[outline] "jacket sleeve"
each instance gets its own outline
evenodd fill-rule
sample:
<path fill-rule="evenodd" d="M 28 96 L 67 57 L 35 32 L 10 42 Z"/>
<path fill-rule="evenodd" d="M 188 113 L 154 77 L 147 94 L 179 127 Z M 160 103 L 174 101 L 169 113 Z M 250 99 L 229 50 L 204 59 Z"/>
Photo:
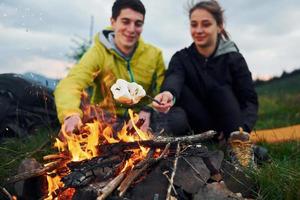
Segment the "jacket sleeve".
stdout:
<path fill-rule="evenodd" d="M 103 66 L 99 63 L 103 60 L 103 56 L 97 47 L 94 46 L 86 52 L 79 62 L 79 63 L 74 66 L 69 72 L 66 78 L 62 79 L 57 86 L 54 93 L 57 112 L 59 121 L 63 123 L 64 118 L 73 114 L 78 114 L 82 117 L 82 112 L 80 108 L 81 96 L 82 91 L 86 89 L 87 87 L 91 85 L 94 79 L 100 71 L 100 66 Z"/>
<path fill-rule="evenodd" d="M 184 84 L 185 78 L 185 72 L 183 64 L 180 58 L 180 53 L 178 52 L 175 54 L 174 54 L 170 61 L 168 69 L 166 73 L 165 79 L 162 86 L 161 91 L 161 92 L 166 91 L 170 91 L 176 99 L 180 98 L 180 94 Z"/>
<path fill-rule="evenodd" d="M 237 54 L 233 54 L 233 62 L 231 70 L 233 82 L 233 89 L 240 103 L 241 107 L 243 120 L 244 130 L 248 132 L 251 132 L 254 127 L 257 120 L 258 110 L 258 98 L 254 86 L 252 79 L 251 73 L 248 68 L 247 64 L 244 58 L 240 53 L 235 53 Z"/>

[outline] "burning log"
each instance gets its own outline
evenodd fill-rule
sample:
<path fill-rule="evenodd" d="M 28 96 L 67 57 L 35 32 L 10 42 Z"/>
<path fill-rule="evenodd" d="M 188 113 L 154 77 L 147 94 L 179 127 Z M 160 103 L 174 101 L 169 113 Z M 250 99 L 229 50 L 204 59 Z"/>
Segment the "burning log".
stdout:
<path fill-rule="evenodd" d="M 192 144 L 199 143 L 204 140 L 212 138 L 216 133 L 215 131 L 208 131 L 203 133 L 195 135 L 188 136 L 182 137 L 162 137 L 160 136 L 151 140 L 140 141 L 132 142 L 123 142 L 111 144 L 103 144 L 99 147 L 99 151 L 102 152 L 101 157 L 109 156 L 117 154 L 125 150 L 138 148 L 141 146 L 155 148 L 164 148 L 169 142 L 171 147 L 173 147 L 179 142 L 182 144 Z M 30 171 L 5 179 L 7 183 L 12 183 L 27 179 L 33 177 L 44 175 L 49 172 L 65 164 L 69 158 L 63 154 L 56 155 L 50 155 L 45 157 L 46 160 L 58 159 L 45 167 Z M 99 160 L 99 157 L 95 158 Z"/>
<path fill-rule="evenodd" d="M 203 133 L 195 135 L 180 137 L 165 137 L 159 136 L 155 138 L 152 140 L 147 140 L 131 142 L 122 142 L 110 144 L 102 144 L 102 145 L 98 147 L 99 151 L 105 154 L 112 155 L 116 154 L 125 150 L 132 149 L 136 149 L 140 147 L 140 146 L 152 148 L 163 148 L 169 143 L 171 144 L 170 148 L 176 148 L 176 144 L 179 142 L 183 145 L 193 144 L 197 144 L 205 140 L 211 139 L 216 133 L 215 131 L 208 131 Z"/>
<path fill-rule="evenodd" d="M 62 153 L 58 153 L 60 154 L 52 154 L 44 156 L 43 159 L 45 161 L 49 161 L 47 160 L 52 161 L 61 159 L 65 159 L 69 158 L 66 154 Z"/>
<path fill-rule="evenodd" d="M 86 160 L 78 163 L 74 162 L 69 163 L 68 166 L 71 171 L 71 173 L 66 176 L 63 177 L 62 180 L 64 183 L 66 188 L 67 187 L 81 187 L 86 185 L 97 178 L 103 180 L 105 180 L 109 178 L 114 175 L 115 169 L 119 167 L 120 163 L 121 163 L 129 156 L 124 153 L 118 155 L 114 155 L 108 158 L 98 157 L 96 157 L 90 160 Z"/>

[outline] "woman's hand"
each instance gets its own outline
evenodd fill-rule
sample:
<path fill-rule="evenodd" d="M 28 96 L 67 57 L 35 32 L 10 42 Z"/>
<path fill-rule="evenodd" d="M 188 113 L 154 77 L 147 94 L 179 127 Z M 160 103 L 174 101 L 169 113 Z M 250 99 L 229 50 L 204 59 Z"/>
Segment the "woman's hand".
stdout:
<path fill-rule="evenodd" d="M 169 91 L 165 91 L 155 96 L 155 99 L 159 101 L 161 104 L 161 105 L 157 103 L 154 100 L 152 104 L 153 108 L 154 108 L 160 112 L 167 113 L 174 104 L 174 100 L 173 102 L 174 97 Z"/>

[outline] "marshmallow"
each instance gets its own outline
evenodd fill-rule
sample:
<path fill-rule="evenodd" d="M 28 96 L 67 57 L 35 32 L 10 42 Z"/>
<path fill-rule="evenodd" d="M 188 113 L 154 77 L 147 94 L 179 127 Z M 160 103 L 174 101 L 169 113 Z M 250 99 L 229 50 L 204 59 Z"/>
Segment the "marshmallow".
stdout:
<path fill-rule="evenodd" d="M 118 79 L 116 83 L 112 85 L 111 90 L 113 94 L 114 99 L 119 102 L 121 103 L 128 104 L 135 104 L 139 102 L 146 94 L 146 93 L 142 86 L 134 82 L 130 83 L 122 79 Z"/>

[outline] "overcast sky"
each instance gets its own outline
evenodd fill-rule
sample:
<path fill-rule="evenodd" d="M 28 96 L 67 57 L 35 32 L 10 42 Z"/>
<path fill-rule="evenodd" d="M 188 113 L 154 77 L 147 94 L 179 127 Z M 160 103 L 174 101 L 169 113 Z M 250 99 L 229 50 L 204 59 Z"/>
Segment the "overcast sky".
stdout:
<path fill-rule="evenodd" d="M 109 19 L 111 15 L 111 7 L 114 0 L 9 0 L 0 0 L 0 73 L 13 73 L 36 72 L 52 78 L 60 78 L 66 75 L 68 67 L 72 66 L 73 61 L 66 56 L 72 52 L 72 47 L 77 46 L 71 40 L 79 37 L 89 39 L 90 32 L 91 16 L 94 16 L 94 34 L 109 25 Z M 254 78 L 259 77 L 264 78 L 280 75 L 284 70 L 288 72 L 300 67 L 300 26 L 298 22 L 300 18 L 300 0 L 218 0 L 225 10 L 226 28 L 246 59 Z M 189 46 L 192 41 L 189 32 L 189 27 L 187 7 L 189 0 L 143 0 L 147 10 L 143 35 L 144 40 L 156 45 L 163 50 L 165 62 L 168 63 L 172 54 L 184 47 Z"/>

